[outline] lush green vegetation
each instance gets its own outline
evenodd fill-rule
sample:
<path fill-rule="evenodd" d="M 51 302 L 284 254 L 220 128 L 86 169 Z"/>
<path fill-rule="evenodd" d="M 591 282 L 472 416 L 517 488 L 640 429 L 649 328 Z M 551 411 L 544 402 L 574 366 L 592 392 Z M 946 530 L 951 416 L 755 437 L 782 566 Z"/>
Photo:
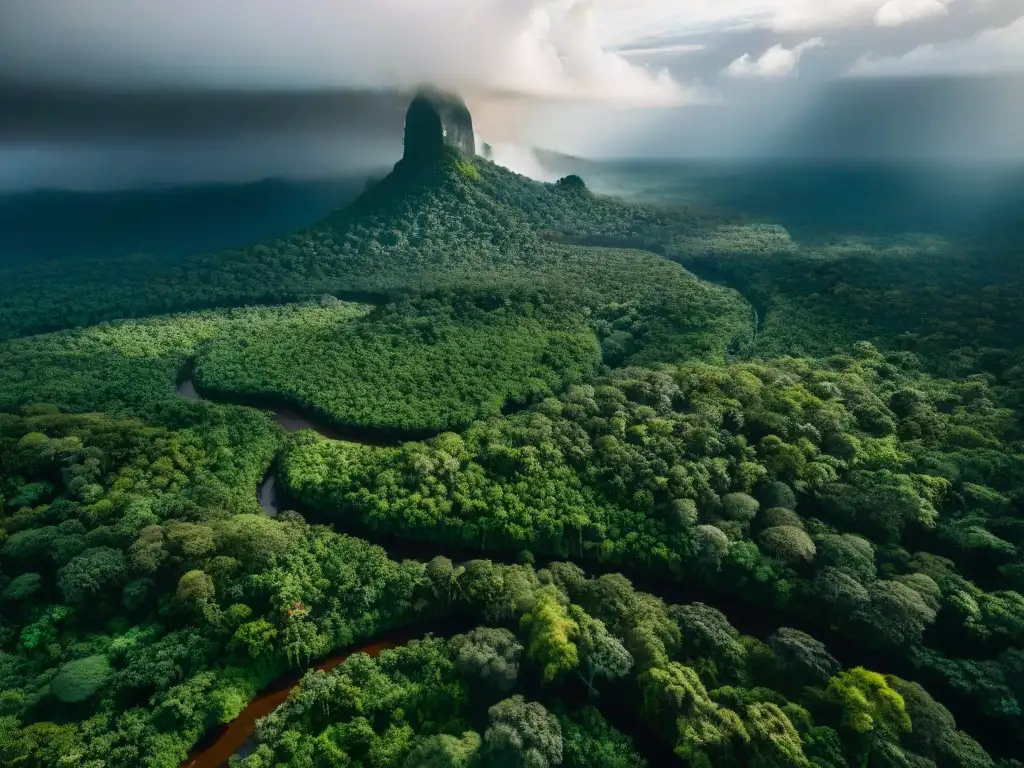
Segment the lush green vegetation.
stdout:
<path fill-rule="evenodd" d="M 253 498 L 232 490 L 252 478 L 197 430 L 171 431 L 98 415 L 77 416 L 37 407 L 29 414 L 3 418 L 0 451 L 5 467 L 2 548 L 4 621 L 0 628 L 0 754 L 9 765 L 56 765 L 71 759 L 85 766 L 175 765 L 205 728 L 232 719 L 259 687 L 284 668 L 299 666 L 383 629 L 425 617 L 464 612 L 492 625 L 446 641 L 428 640 L 372 660 L 357 654 L 334 673 L 311 672 L 282 708 L 259 724 L 260 747 L 242 764 L 261 767 L 287 759 L 297 765 L 422 765 L 429 761 L 485 759 L 486 764 L 638 765 L 632 746 L 592 709 L 565 709 L 556 696 L 575 687 L 598 703 L 608 685 L 634 700 L 674 752 L 700 764 L 807 765 L 822 748 L 841 760 L 882 750 L 937 756 L 951 766 L 966 753 L 978 765 L 994 764 L 970 738 L 956 731 L 948 713 L 916 685 L 856 669 L 843 672 L 821 644 L 794 630 L 780 630 L 763 641 L 741 636 L 713 607 L 697 604 L 669 608 L 616 575 L 590 579 L 570 563 L 536 571 L 530 566 L 498 566 L 482 559 L 457 566 L 445 558 L 395 563 L 381 549 L 286 514 L 274 520 L 253 513 Z M 939 719 L 934 732 L 908 737 L 906 721 Z"/>
<path fill-rule="evenodd" d="M 425 168 L 402 168 L 368 190 L 362 198 L 308 230 L 247 248 L 194 257 L 182 263 L 132 269 L 129 265 L 95 274 L 95 264 L 82 265 L 80 272 L 35 271 L 27 266 L 0 283 L 0 338 L 130 316 L 143 316 L 183 309 L 310 300 L 326 293 L 360 298 L 457 288 L 506 293 L 511 290 L 541 291 L 578 311 L 599 313 L 610 322 L 626 317 L 637 326 L 628 353 L 633 356 L 645 346 L 651 359 L 669 359 L 674 355 L 719 357 L 726 348 L 750 336 L 750 311 L 734 292 L 698 281 L 690 273 L 648 252 L 614 250 L 595 250 L 548 242 L 533 228 L 529 209 L 538 194 L 551 206 L 584 212 L 590 204 L 575 192 L 542 186 L 477 160 L 482 179 L 465 174 L 454 161 Z M 507 192 L 499 197 L 494 179 L 503 180 Z M 617 205 L 608 199 L 603 206 L 614 211 Z"/>
<path fill-rule="evenodd" d="M 40 406 L 24 416 L 5 416 L 0 423 L 0 454 L 6 474 L 0 487 L 5 514 L 0 523 L 0 602 L 0 756 L 4 765 L 175 766 L 205 729 L 231 720 L 259 688 L 278 673 L 393 626 L 443 612 L 446 608 L 430 597 L 423 563 L 390 561 L 381 548 L 305 524 L 296 516 L 267 519 L 256 504 L 252 489 L 274 450 L 274 435 L 252 411 L 213 408 L 209 419 L 190 429 L 169 430 L 99 415 L 73 416 Z"/>
<path fill-rule="evenodd" d="M 872 760 L 884 764 L 995 765 L 976 742 L 957 729 L 952 716 L 917 684 L 857 667 L 844 670 L 821 643 L 798 631 L 782 627 L 762 640 L 740 634 L 718 610 L 701 603 L 671 606 L 635 590 L 619 575 L 587 579 L 577 567 L 563 562 L 542 570 L 472 561 L 458 568 L 442 558 L 427 564 L 435 589 L 510 627 L 481 627 L 448 640 L 426 639 L 371 659 L 359 653 L 331 672 L 310 671 L 284 704 L 258 725 L 258 748 L 238 764 L 251 768 L 273 765 L 392 765 L 633 766 L 645 764 L 628 741 L 609 727 L 595 708 L 566 709 L 554 694 L 574 690 L 625 722 L 640 713 L 658 738 L 691 765 L 781 766 L 852 765 Z"/>
<path fill-rule="evenodd" d="M 753 350 L 758 355 L 800 354 L 829 355 L 867 338 L 888 349 L 915 352 L 928 368 L 954 378 L 982 371 L 1003 376 L 1015 365 L 1024 345 L 1019 319 L 1024 313 L 1020 242 L 1000 240 L 959 242 L 921 235 L 898 238 L 849 238 L 812 249 L 776 250 L 718 258 L 718 254 L 678 251 L 680 262 L 699 273 L 737 287 L 763 310 L 765 327 Z"/>
<path fill-rule="evenodd" d="M 623 566 L 647 575 L 699 579 L 707 585 L 770 604 L 791 615 L 818 617 L 850 637 L 908 657 L 936 677 L 959 669 L 949 685 L 994 717 L 1018 719 L 1024 699 L 1016 679 L 1024 628 L 1020 554 L 1024 531 L 1012 509 L 1024 489 L 1024 460 L 1014 411 L 1000 405 L 1018 398 L 1019 389 L 997 387 L 981 376 L 962 383 L 922 375 L 909 353 L 882 354 L 866 343 L 853 354 L 820 361 L 786 358 L 768 363 L 692 364 L 659 370 L 623 369 L 511 418 L 479 422 L 463 433 L 387 450 L 346 445 L 303 434 L 288 445 L 282 464 L 284 486 L 302 507 L 343 525 L 357 519 L 364 529 L 445 543 L 578 558 Z"/>
<path fill-rule="evenodd" d="M 123 321 L 0 343 L 0 408 L 11 411 L 26 403 L 46 402 L 74 411 L 103 411 L 155 416 L 169 409 L 176 412 L 183 407 L 175 396 L 175 383 L 202 347 L 215 339 L 237 344 L 297 318 L 328 312 L 336 320 L 356 317 L 368 310 L 365 306 L 345 304 L 329 298 L 324 309 L 302 306 L 211 311 L 154 318 L 146 321 Z"/>
<path fill-rule="evenodd" d="M 309 671 L 282 707 L 260 722 L 246 766 L 631 766 L 676 759 L 689 766 L 1017 767 L 983 749 L 1021 754 L 1024 728 L 1024 343 L 1019 241 L 955 242 L 928 236 L 794 241 L 782 226 L 594 196 L 578 176 L 542 186 L 483 161 L 446 156 L 430 167 L 399 166 L 352 205 L 289 237 L 189 259 L 86 262 L 64 271 L 9 264 L 0 289 L 0 608 L 0 763 L 15 766 L 177 766 L 204 732 L 230 720 L 273 678 L 399 627 L 433 626 L 436 635 L 372 657 L 358 653 L 331 672 Z M 294 406 L 324 422 L 428 439 L 377 448 L 282 430 L 246 404 Z M 263 517 L 254 490 L 272 468 L 292 510 Z M 356 536 L 419 542 L 420 560 L 398 561 Z M 639 592 L 619 573 L 589 578 L 580 567 L 629 573 L 673 602 Z M 175 390 L 188 371 L 208 401 L 187 401 Z M 434 557 L 438 550 L 521 561 Z M 533 557 L 574 560 L 535 569 Z"/>
<path fill-rule="evenodd" d="M 311 308 L 297 312 L 286 321 L 261 327 L 243 338 L 224 335 L 205 346 L 196 363 L 194 377 L 203 390 L 238 397 L 272 394 L 340 424 L 404 432 L 437 431 L 469 425 L 475 418 L 498 415 L 507 401 L 536 401 L 591 373 L 601 357 L 596 340 L 582 318 L 568 316 L 544 317 L 543 310 L 524 299 L 516 303 L 505 297 L 456 295 L 391 304 L 352 323 L 345 309 Z"/>
<path fill-rule="evenodd" d="M 395 766 L 544 765 L 585 766 L 645 766 L 646 762 L 634 749 L 630 740 L 609 726 L 596 709 L 557 710 L 557 714 L 519 694 L 509 695 L 518 682 L 523 646 L 508 629 L 481 627 L 447 641 L 426 639 L 392 651 L 384 651 L 377 660 L 358 654 L 331 673 L 309 672 L 287 702 L 259 724 L 259 747 L 238 765 L 253 768 L 283 764 Z"/>
<path fill-rule="evenodd" d="M 433 432 L 467 424 L 478 417 L 499 414 L 504 404 L 538 400 L 589 374 L 601 357 L 593 332 L 580 317 L 560 325 L 525 301 L 517 305 L 480 306 L 487 297 L 462 297 L 450 303 L 435 298 L 411 304 L 389 304 L 368 315 L 371 308 L 325 298 L 316 303 L 193 313 L 139 321 L 120 322 L 0 343 L 0 409 L 40 400 L 78 411 L 99 410 L 153 415 L 182 407 L 173 394 L 175 382 L 192 363 L 197 384 L 209 394 L 300 406 L 329 422 L 410 432 Z"/>

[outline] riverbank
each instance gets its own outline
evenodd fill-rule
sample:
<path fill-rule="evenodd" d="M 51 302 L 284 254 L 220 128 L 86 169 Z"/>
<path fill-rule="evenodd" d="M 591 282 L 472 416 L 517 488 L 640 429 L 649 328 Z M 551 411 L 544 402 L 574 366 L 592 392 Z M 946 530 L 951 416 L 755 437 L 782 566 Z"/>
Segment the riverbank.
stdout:
<path fill-rule="evenodd" d="M 186 373 L 177 384 L 177 394 L 187 399 L 196 401 L 203 400 L 216 403 L 251 407 L 271 413 L 278 424 L 288 433 L 293 433 L 306 429 L 313 430 L 325 438 L 377 447 L 394 447 L 411 440 L 420 440 L 435 436 L 437 432 L 423 432 L 338 425 L 318 416 L 314 418 L 271 397 L 231 395 L 227 396 L 199 389 L 190 374 Z"/>
<path fill-rule="evenodd" d="M 393 629 L 347 648 L 306 669 L 290 671 L 274 679 L 227 725 L 212 730 L 197 742 L 180 768 L 221 768 L 236 753 L 244 753 L 247 745 L 251 744 L 257 720 L 269 714 L 287 699 L 289 695 L 300 683 L 303 676 L 312 669 L 330 671 L 357 653 L 363 653 L 375 658 L 381 651 L 399 647 L 429 634 L 438 637 L 448 637 L 472 629 L 475 623 L 464 619 L 450 618 Z"/>

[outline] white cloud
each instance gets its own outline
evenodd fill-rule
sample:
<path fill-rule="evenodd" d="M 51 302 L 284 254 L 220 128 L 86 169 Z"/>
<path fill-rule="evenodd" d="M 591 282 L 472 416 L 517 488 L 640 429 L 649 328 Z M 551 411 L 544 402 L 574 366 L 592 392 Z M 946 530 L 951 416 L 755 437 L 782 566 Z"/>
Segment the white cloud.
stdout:
<path fill-rule="evenodd" d="M 602 11 L 600 25 L 605 38 L 619 44 L 632 40 L 714 32 L 756 29 L 769 29 L 785 32 L 835 28 L 850 25 L 870 25 L 881 7 L 896 0 L 593 0 Z"/>
<path fill-rule="evenodd" d="M 777 31 L 797 31 L 813 29 L 830 28 L 862 23 L 875 13 L 884 0 L 789 0 L 789 2 L 781 1 L 775 4 L 771 18 L 770 26 Z"/>
<path fill-rule="evenodd" d="M 859 76 L 908 76 L 988 74 L 1006 72 L 1024 72 L 1024 15 L 1006 27 L 986 30 L 972 37 L 938 45 L 930 44 L 920 46 L 901 56 L 885 57 L 868 54 L 860 58 L 852 67 L 850 73 Z"/>
<path fill-rule="evenodd" d="M 548 97 L 594 99 L 624 105 L 659 105 L 684 103 L 692 94 L 665 71 L 651 71 L 618 55 L 602 30 L 608 26 L 600 17 L 619 12 L 614 1 L 606 8 L 607 0 L 375 0 L 367 4 L 353 0 L 247 0 L 243 13 L 234 4 L 198 0 L 89 0 L 33 0 L 5 7 L 0 33 L 0 73 L 91 85 L 215 87 L 265 89 L 371 87 L 413 87 L 425 81 L 464 91 L 513 91 Z"/>
<path fill-rule="evenodd" d="M 755 60 L 747 53 L 734 60 L 724 71 L 725 74 L 734 77 L 780 78 L 787 76 L 795 71 L 802 57 L 807 51 L 825 46 L 825 42 L 822 38 L 816 37 L 803 42 L 789 49 L 777 44 L 766 50 L 760 57 Z"/>
<path fill-rule="evenodd" d="M 543 96 L 592 98 L 633 105 L 673 105 L 692 99 L 696 94 L 680 86 L 665 70 L 654 72 L 634 64 L 619 54 L 606 48 L 596 26 L 594 4 L 588 0 L 582 0 L 565 7 L 548 1 L 540 3 L 530 12 L 528 24 L 516 37 L 504 61 L 494 69 L 495 78 L 491 85 L 496 89 L 510 89 Z"/>
<path fill-rule="evenodd" d="M 852 26 L 898 26 L 943 13 L 951 3 L 990 5 L 1016 0 L 594 0 L 595 6 L 601 9 L 601 30 L 608 40 L 620 44 L 625 40 L 699 34 L 711 31 L 732 31 L 745 29 L 764 28 L 785 32 L 831 29 Z"/>
<path fill-rule="evenodd" d="M 0 78 L 27 78 L 98 86 L 279 89 L 364 88 L 411 88 L 427 81 L 478 97 L 496 93 L 523 94 L 545 98 L 602 101 L 618 106 L 667 106 L 708 100 L 707 92 L 688 85 L 662 67 L 706 48 L 740 39 L 729 34 L 757 29 L 794 32 L 816 41 L 821 33 L 857 54 L 870 48 L 882 28 L 903 25 L 944 13 L 949 4 L 994 6 L 1022 0 L 372 0 L 246 0 L 244 14 L 234 4 L 197 0 L 0 0 Z M 807 47 L 776 45 L 756 57 L 740 56 L 726 71 L 733 76 L 782 77 L 795 71 Z M 698 69 L 707 59 L 690 56 Z M 706 81 L 715 74 L 706 70 L 699 75 Z"/>
<path fill-rule="evenodd" d="M 597 27 L 603 40 L 616 48 L 637 44 L 653 47 L 659 40 L 677 40 L 680 35 L 700 34 L 713 31 L 745 29 L 766 25 L 774 7 L 785 0 L 594 0 Z"/>
<path fill-rule="evenodd" d="M 888 27 L 899 26 L 919 19 L 948 14 L 947 7 L 954 0 L 889 0 L 876 11 L 874 19 L 877 26 Z"/>

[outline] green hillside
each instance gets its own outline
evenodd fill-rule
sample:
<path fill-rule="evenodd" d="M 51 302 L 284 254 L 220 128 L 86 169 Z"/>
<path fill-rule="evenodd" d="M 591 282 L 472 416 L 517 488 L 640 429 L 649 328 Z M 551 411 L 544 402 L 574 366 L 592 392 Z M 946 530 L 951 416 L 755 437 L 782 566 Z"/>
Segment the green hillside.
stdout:
<path fill-rule="evenodd" d="M 451 157 L 447 162 L 423 168 L 399 167 L 354 203 L 307 230 L 246 248 L 198 256 L 154 274 L 154 264 L 86 273 L 84 267 L 69 274 L 26 274 L 7 282 L 0 300 L 0 332 L 12 336 L 129 316 L 137 317 L 184 309 L 302 301 L 326 294 L 383 301 L 391 293 L 429 292 L 444 288 L 498 292 L 540 291 L 550 301 L 615 321 L 614 312 L 639 312 L 658 343 L 683 345 L 670 353 L 690 351 L 717 355 L 749 334 L 750 311 L 736 294 L 698 281 L 689 273 L 647 252 L 586 249 L 544 241 L 530 210 L 544 204 L 570 212 L 590 204 L 576 193 L 533 182 L 481 160 L 463 164 Z"/>

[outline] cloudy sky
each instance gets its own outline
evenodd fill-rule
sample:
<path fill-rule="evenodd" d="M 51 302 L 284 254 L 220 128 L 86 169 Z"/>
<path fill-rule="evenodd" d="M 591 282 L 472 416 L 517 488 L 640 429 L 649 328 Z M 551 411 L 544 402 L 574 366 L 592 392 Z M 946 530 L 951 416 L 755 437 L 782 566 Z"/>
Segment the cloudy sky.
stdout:
<path fill-rule="evenodd" d="M 187 0 L 4 0 L 0 30 L 0 188 L 53 184 L 85 186 L 323 174 L 350 167 L 384 165 L 400 151 L 402 111 L 408 91 L 424 81 L 457 90 L 467 97 L 482 136 L 502 144 L 534 144 L 578 154 L 722 156 L 772 154 L 985 158 L 1024 157 L 1024 0 L 373 0 L 246 0 L 245 4 Z"/>

